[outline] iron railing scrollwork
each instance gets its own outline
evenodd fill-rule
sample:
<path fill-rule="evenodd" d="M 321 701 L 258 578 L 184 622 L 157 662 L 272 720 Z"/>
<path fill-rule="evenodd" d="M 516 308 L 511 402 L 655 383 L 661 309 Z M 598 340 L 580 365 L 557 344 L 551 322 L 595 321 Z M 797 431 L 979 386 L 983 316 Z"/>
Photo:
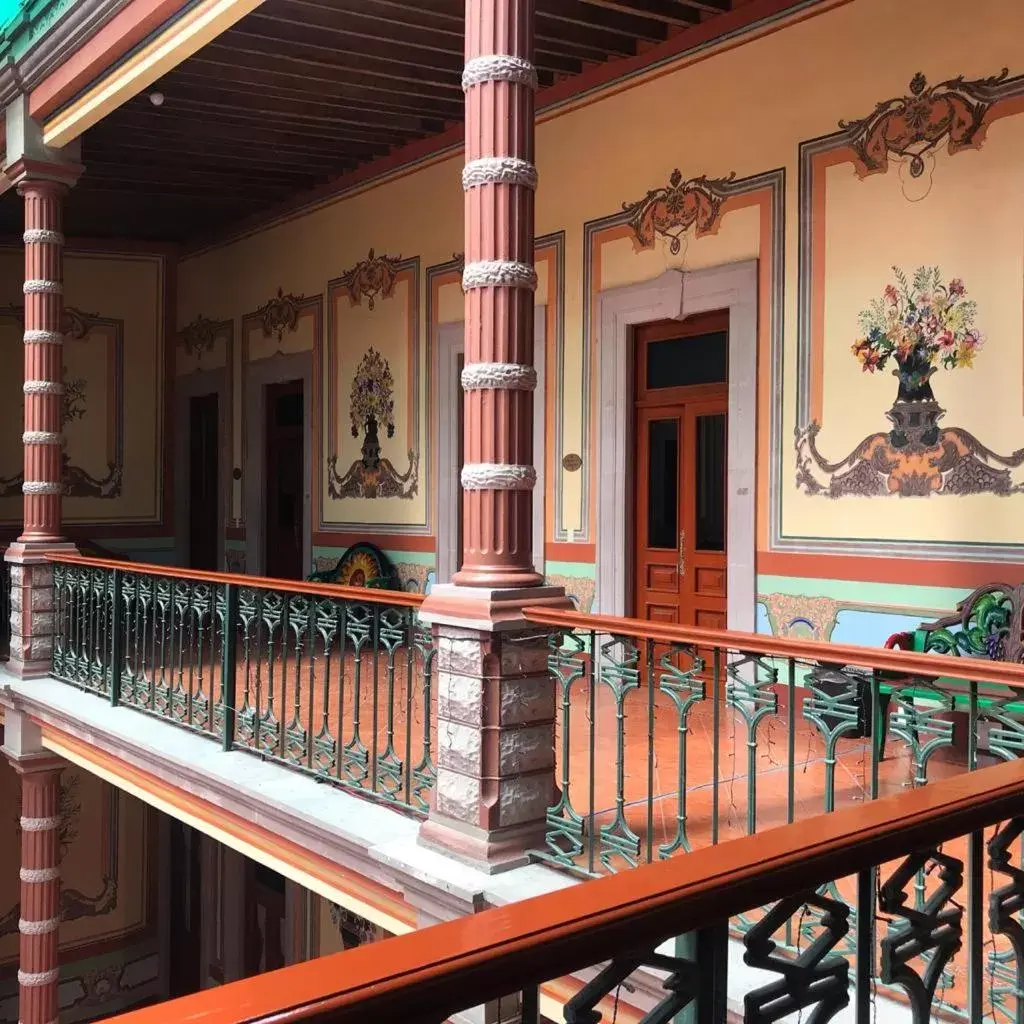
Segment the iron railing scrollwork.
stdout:
<path fill-rule="evenodd" d="M 435 775 L 432 703 L 434 653 L 430 636 L 418 622 L 415 605 L 389 603 L 386 591 L 367 591 L 366 599 L 333 595 L 328 585 L 291 591 L 286 581 L 248 585 L 241 579 L 213 574 L 176 575 L 57 561 L 54 565 L 56 622 L 53 671 L 58 679 L 220 741 L 225 749 L 241 749 L 421 814 L 426 812 Z"/>

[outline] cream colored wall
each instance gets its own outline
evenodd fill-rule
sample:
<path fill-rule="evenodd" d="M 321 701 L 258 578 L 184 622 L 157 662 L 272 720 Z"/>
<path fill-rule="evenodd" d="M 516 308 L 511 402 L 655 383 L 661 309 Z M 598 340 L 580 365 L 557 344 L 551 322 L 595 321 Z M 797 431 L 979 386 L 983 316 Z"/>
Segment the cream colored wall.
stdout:
<path fill-rule="evenodd" d="M 164 510 L 164 352 L 166 264 L 162 256 L 69 251 L 64 260 L 65 305 L 89 316 L 89 328 L 83 338 L 67 337 L 62 352 L 68 380 L 83 382 L 82 414 L 65 427 L 66 449 L 70 465 L 82 469 L 97 482 L 108 479 L 112 461 L 121 465 L 120 487 L 103 496 L 68 496 L 62 505 L 66 524 L 149 525 L 161 523 Z M 23 360 L 22 325 L 13 315 L 2 315 L 3 310 L 22 306 L 23 255 L 20 248 L 0 248 L 0 351 L 9 370 L 0 375 L 0 481 L 14 477 L 22 470 Z M 22 513 L 20 487 L 10 486 L 8 496 L 0 497 L 0 523 L 19 524 Z M 117 439 L 119 419 L 122 440 L 119 453 Z"/>
<path fill-rule="evenodd" d="M 578 452 L 592 471 L 599 434 L 592 371 L 599 290 L 654 278 L 668 267 L 696 268 L 758 256 L 764 300 L 759 341 L 758 552 L 798 550 L 803 538 L 933 540 L 956 546 L 980 537 L 994 544 L 1017 543 L 1024 496 L 830 498 L 800 493 L 796 483 L 795 425 L 801 218 L 800 144 L 837 132 L 840 120 L 865 117 L 882 101 L 904 96 L 914 72 L 924 71 L 930 85 L 962 74 L 969 80 L 996 74 L 1003 66 L 1020 75 L 1024 6 L 1007 0 L 900 0 L 851 0 L 822 5 L 803 20 L 684 58 L 674 66 L 544 117 L 537 129 L 537 236 L 564 231 L 564 348 L 551 362 L 548 437 L 561 443 L 549 457 L 559 513 L 548 520 L 549 541 L 577 541 L 557 549 L 558 560 L 593 561 L 595 474 L 563 472 L 561 457 Z M 937 153 L 928 195 L 904 195 L 906 168 L 894 157 L 888 173 L 858 178 L 849 159 L 828 170 L 823 211 L 814 211 L 814 229 L 825 250 L 824 422 L 819 444 L 837 459 L 871 431 L 885 431 L 896 382 L 887 375 L 867 378 L 848 350 L 857 336 L 856 314 L 889 282 L 892 266 L 940 265 L 946 278 L 961 277 L 980 306 L 979 322 L 989 339 L 974 369 L 938 373 L 934 384 L 948 424 L 966 428 L 1003 454 L 1024 447 L 1024 352 L 1022 344 L 1024 202 L 1019 184 L 1024 118 L 1012 115 L 992 124 L 980 152 Z M 203 314 L 235 321 L 281 287 L 305 294 L 324 294 L 327 281 L 366 256 L 367 250 L 421 260 L 420 349 L 433 332 L 426 322 L 426 268 L 447 262 L 463 248 L 459 155 L 181 262 L 178 324 Z M 712 234 L 687 233 L 676 256 L 662 237 L 642 253 L 619 227 L 594 225 L 667 182 L 677 166 L 685 178 L 735 176 L 734 188 L 767 172 L 784 171 L 783 224 L 773 220 L 769 189 L 729 200 Z M 401 357 L 404 299 L 391 298 L 372 311 L 360 306 L 345 321 L 341 376 L 371 341 Z M 401 507 L 363 501 L 361 520 L 375 528 L 422 522 L 430 503 Z M 460 320 L 461 293 L 451 284 L 442 286 L 433 307 L 435 323 Z M 768 303 L 773 272 L 784 273 L 778 317 L 781 349 L 774 351 Z M 405 434 L 400 426 L 384 453 L 404 468 Z M 347 389 L 341 387 L 338 432 L 345 434 Z M 771 259 L 771 231 L 781 232 L 780 262 Z M 423 371 L 420 410 L 430 403 Z M 774 455 L 780 466 L 774 481 L 766 469 Z M 355 451 L 351 438 L 339 437 L 342 452 Z M 408 409 L 408 395 L 396 396 L 396 409 Z M 781 415 L 775 424 L 773 403 L 782 400 Z M 828 576 L 827 557 L 814 574 Z"/>

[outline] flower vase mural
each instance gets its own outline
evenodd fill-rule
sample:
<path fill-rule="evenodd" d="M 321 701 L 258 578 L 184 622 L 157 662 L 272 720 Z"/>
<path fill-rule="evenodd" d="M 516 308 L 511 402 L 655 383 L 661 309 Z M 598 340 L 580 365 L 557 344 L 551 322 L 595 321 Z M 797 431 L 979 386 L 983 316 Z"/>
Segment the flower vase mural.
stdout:
<path fill-rule="evenodd" d="M 362 358 L 352 382 L 350 397 L 350 417 L 352 436 L 358 438 L 362 432 L 361 458 L 353 463 L 344 476 L 338 476 L 335 455 L 328 457 L 328 486 L 331 499 L 393 497 L 411 499 L 418 490 L 418 454 L 412 450 L 408 451 L 409 466 L 405 474 L 399 474 L 391 462 L 381 455 L 380 430 L 384 430 L 388 438 L 393 438 L 395 431 L 394 415 L 393 378 L 388 361 L 372 346 Z"/>
<path fill-rule="evenodd" d="M 894 280 L 859 313 L 858 334 L 850 349 L 865 374 L 891 372 L 898 382 L 893 406 L 885 414 L 892 428 L 866 436 L 845 458 L 832 463 L 818 449 L 819 422 L 796 431 L 797 485 L 807 493 L 836 498 L 847 496 L 918 496 L 987 493 L 1006 495 L 1024 490 L 1024 448 L 1006 456 L 998 455 L 963 428 L 940 425 L 945 414 L 932 389 L 939 371 L 971 370 L 985 339 L 976 324 L 980 310 L 960 278 L 945 279 L 938 266 L 921 266 L 911 275 L 894 266 Z"/>

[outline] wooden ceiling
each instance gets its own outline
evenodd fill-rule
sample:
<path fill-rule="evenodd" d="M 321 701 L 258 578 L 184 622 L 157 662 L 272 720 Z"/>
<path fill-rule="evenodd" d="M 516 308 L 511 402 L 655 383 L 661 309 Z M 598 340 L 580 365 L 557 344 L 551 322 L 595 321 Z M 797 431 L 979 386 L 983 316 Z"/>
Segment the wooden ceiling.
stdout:
<path fill-rule="evenodd" d="M 462 118 L 463 0 L 269 0 L 153 86 L 165 99 L 156 107 L 146 93 L 130 101 L 88 132 L 82 143 L 86 172 L 68 200 L 66 231 L 69 235 L 183 242 L 212 234 L 409 143 L 439 133 Z M 746 0 L 537 0 L 536 57 L 542 88 L 611 59 L 631 55 L 741 4 Z M 6 198 L 0 220 L 8 222 L 13 212 Z"/>

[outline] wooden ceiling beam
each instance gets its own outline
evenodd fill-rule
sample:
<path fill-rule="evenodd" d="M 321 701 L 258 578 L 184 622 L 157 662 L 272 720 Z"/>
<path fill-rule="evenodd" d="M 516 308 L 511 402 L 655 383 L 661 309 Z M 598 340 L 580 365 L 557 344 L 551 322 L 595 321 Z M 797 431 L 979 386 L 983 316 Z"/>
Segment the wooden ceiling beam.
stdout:
<path fill-rule="evenodd" d="M 428 30 L 391 27 L 390 31 L 379 27 L 373 33 L 357 29 L 346 23 L 338 24 L 337 19 L 305 11 L 307 17 L 300 21 L 270 13 L 260 7 L 246 19 L 242 28 L 275 34 L 284 48 L 293 42 L 319 44 L 325 37 L 337 40 L 336 53 L 356 54 L 395 64 L 403 64 L 429 71 L 462 75 L 464 43 L 454 35 L 445 35 Z M 535 45 L 535 62 L 539 69 L 561 74 L 576 74 L 581 70 L 580 59 L 564 55 L 560 46 L 556 50 Z"/>
<path fill-rule="evenodd" d="M 239 126 L 221 123 L 197 125 L 188 121 L 162 123 L 156 128 L 151 120 L 131 118 L 119 121 L 116 129 L 109 134 L 91 134 L 86 138 L 85 161 L 94 146 L 130 151 L 137 146 L 162 146 L 166 150 L 178 152 L 191 145 L 199 156 L 206 152 L 242 155 L 251 151 L 261 152 L 268 157 L 280 154 L 292 159 L 316 162 L 340 159 L 364 160 L 383 155 L 391 147 L 384 143 L 356 142 L 331 138 L 313 137 L 257 126 Z"/>
<path fill-rule="evenodd" d="M 250 175 L 247 179 L 238 175 L 222 180 L 211 174 L 209 170 L 175 173 L 151 166 L 144 169 L 113 164 L 92 170 L 92 180 L 102 187 L 113 186 L 124 186 L 126 191 L 182 188 L 190 192 L 222 194 L 227 190 L 236 195 L 252 196 L 268 204 L 286 197 L 293 189 L 314 186 L 318 176 L 309 173 L 289 179 L 275 176 Z"/>
<path fill-rule="evenodd" d="M 605 34 L 614 35 L 629 41 L 635 47 L 636 41 L 659 42 L 667 38 L 667 27 L 665 23 L 649 16 L 639 16 L 620 8 L 616 9 L 592 6 L 584 0 L 538 0 L 536 15 L 537 23 L 550 25 L 553 32 L 565 31 L 565 26 L 586 27 L 596 26 Z"/>
<path fill-rule="evenodd" d="M 420 5 L 387 0 L 337 0 L 329 5 L 317 0 L 267 0 L 262 9 L 263 13 L 282 17 L 299 24 L 307 23 L 309 14 L 349 29 L 358 30 L 360 25 L 374 25 L 374 35 L 453 52 L 461 56 L 464 50 L 464 16 L 460 4 L 453 4 L 450 9 L 429 10 Z M 535 44 L 538 55 L 575 56 L 584 60 L 605 60 L 610 55 L 630 55 L 636 52 L 636 36 L 606 31 L 591 19 L 569 28 L 566 22 L 556 23 L 537 15 L 535 29 Z"/>
<path fill-rule="evenodd" d="M 243 176 L 257 173 L 289 178 L 297 168 L 305 168 L 310 175 L 320 176 L 344 173 L 343 169 L 355 169 L 360 161 L 353 157 L 338 157 L 314 161 L 305 157 L 298 159 L 284 155 L 264 155 L 257 151 L 233 153 L 213 153 L 198 142 L 192 147 L 176 144 L 171 152 L 165 145 L 146 140 L 127 147 L 95 146 L 84 156 L 85 173 L 90 174 L 95 165 L 123 164 L 128 167 L 155 162 L 165 167 L 186 170 L 200 167 L 224 174 Z"/>
<path fill-rule="evenodd" d="M 315 98 L 315 93 L 303 100 L 287 97 L 282 98 L 262 93 L 253 93 L 230 84 L 211 85 L 195 87 L 179 82 L 173 92 L 165 91 L 165 101 L 160 111 L 169 113 L 183 104 L 212 111 L 252 111 L 266 116 L 289 120 L 314 122 L 328 125 L 349 126 L 363 130 L 384 130 L 414 136 L 440 131 L 445 127 L 441 118 L 430 119 L 402 112 L 366 111 L 353 104 L 345 104 Z"/>
<path fill-rule="evenodd" d="M 422 85 L 448 89 L 461 95 L 461 65 L 457 71 L 427 69 L 389 60 L 379 60 L 360 51 L 345 51 L 336 46 L 304 41 L 289 43 L 287 55 L 290 59 L 320 60 L 336 68 L 347 69 L 368 77 L 418 87 Z M 240 51 L 259 54 L 283 55 L 282 41 L 275 34 L 253 31 L 248 20 L 238 27 L 221 35 L 220 42 L 231 50 L 237 47 Z"/>
<path fill-rule="evenodd" d="M 675 2 L 700 12 L 713 15 L 727 12 L 732 9 L 732 5 L 731 0 L 675 0 Z"/>
<path fill-rule="evenodd" d="M 235 112 L 203 121 L 184 112 L 184 116 L 176 115 L 154 118 L 141 106 L 120 113 L 110 126 L 112 130 L 136 124 L 162 131 L 180 131 L 191 137 L 214 143 L 223 139 L 230 139 L 244 144 L 250 140 L 274 144 L 285 142 L 297 146 L 314 146 L 324 149 L 334 146 L 361 148 L 377 153 L 386 152 L 394 145 L 394 136 L 389 134 L 368 135 L 364 132 L 340 131 L 321 125 L 298 125 L 291 122 L 278 126 L 264 119 L 248 117 L 242 112 Z"/>
<path fill-rule="evenodd" d="M 212 62 L 207 63 L 189 62 L 159 84 L 165 95 L 173 95 L 177 82 L 190 87 L 206 88 L 220 85 L 244 88 L 254 94 L 263 94 L 283 99 L 301 99 L 310 95 L 312 86 L 318 95 L 337 103 L 347 104 L 360 109 L 379 111 L 383 114 L 395 113 L 444 120 L 461 119 L 463 111 L 459 102 L 420 97 L 414 94 L 404 97 L 396 93 L 387 93 L 322 78 L 312 81 L 307 77 L 293 73 L 251 69 Z"/>
<path fill-rule="evenodd" d="M 594 7 L 626 13 L 655 20 L 677 27 L 688 27 L 699 22 L 700 16 L 696 11 L 673 0 L 582 0 L 582 2 Z"/>

